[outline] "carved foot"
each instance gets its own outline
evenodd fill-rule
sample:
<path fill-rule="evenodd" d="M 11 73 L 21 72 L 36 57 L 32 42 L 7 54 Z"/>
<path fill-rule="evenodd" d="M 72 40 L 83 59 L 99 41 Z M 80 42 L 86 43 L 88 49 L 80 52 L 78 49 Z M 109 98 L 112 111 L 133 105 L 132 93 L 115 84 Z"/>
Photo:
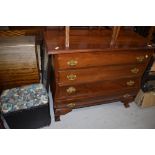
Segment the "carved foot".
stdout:
<path fill-rule="evenodd" d="M 72 109 L 68 108 L 54 108 L 55 120 L 56 121 L 60 121 L 60 116 L 63 115 L 64 115 L 72 111 Z"/>
<path fill-rule="evenodd" d="M 134 97 L 129 94 L 125 94 L 123 97 L 122 99 L 121 97 L 121 100 L 123 103 L 126 109 L 127 108 L 131 106 L 128 104 L 134 100 Z"/>
<path fill-rule="evenodd" d="M 129 103 L 124 103 L 125 108 L 126 108 L 130 107 Z"/>
<path fill-rule="evenodd" d="M 60 121 L 60 116 L 55 116 L 55 121 L 57 121 L 55 122 Z"/>

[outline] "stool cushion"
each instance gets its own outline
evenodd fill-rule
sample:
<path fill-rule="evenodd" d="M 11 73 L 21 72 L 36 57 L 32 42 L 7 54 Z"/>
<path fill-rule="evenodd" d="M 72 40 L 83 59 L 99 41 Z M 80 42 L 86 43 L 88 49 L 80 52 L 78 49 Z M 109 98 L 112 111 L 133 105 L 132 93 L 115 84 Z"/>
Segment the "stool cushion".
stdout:
<path fill-rule="evenodd" d="M 29 85 L 6 90 L 2 92 L 0 99 L 0 101 L 1 109 L 2 113 L 6 113 L 20 110 L 27 109 L 33 107 L 40 106 L 38 105 L 43 105 L 48 103 L 48 95 L 46 91 L 46 90 L 42 84 L 31 84 L 33 85 Z"/>

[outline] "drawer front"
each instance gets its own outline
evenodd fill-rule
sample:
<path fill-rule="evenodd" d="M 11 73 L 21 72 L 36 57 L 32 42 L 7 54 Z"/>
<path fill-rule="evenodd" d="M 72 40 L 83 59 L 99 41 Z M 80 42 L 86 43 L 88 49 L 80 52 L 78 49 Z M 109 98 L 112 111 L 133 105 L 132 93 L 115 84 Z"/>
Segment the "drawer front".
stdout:
<path fill-rule="evenodd" d="M 122 99 L 123 98 L 131 97 L 135 97 L 139 90 L 140 89 L 136 88 L 133 90 L 134 89 L 130 90 L 125 90 L 121 92 L 117 93 L 116 92 L 113 96 L 112 94 L 108 96 L 104 96 L 103 94 L 103 96 L 93 97 L 78 99 L 58 100 L 55 101 L 54 108 L 67 108 L 65 107 L 73 109 L 74 108 L 78 108 L 82 107 L 91 106 L 99 104 L 107 103 L 117 101 Z"/>
<path fill-rule="evenodd" d="M 118 79 L 128 77 L 139 77 L 142 75 L 145 68 L 145 65 L 128 65 L 124 66 L 110 66 L 98 67 L 83 69 L 69 70 L 59 71 L 58 74 L 58 82 L 60 86 L 66 85 L 77 84 L 94 82 L 98 81 L 109 80 Z"/>
<path fill-rule="evenodd" d="M 125 78 L 127 79 L 122 79 L 110 81 L 106 81 L 93 83 L 87 84 L 89 83 L 82 85 L 72 85 L 68 86 L 58 87 L 56 93 L 56 98 L 59 99 L 63 100 L 70 99 L 76 99 L 88 97 L 101 96 L 105 95 L 106 96 L 110 95 L 114 95 L 118 93 L 123 92 L 126 90 L 132 90 L 140 88 L 140 78 Z"/>
<path fill-rule="evenodd" d="M 57 55 L 56 56 L 56 63 L 58 64 L 58 68 L 61 70 L 63 69 L 78 68 L 96 66 L 110 65 L 127 64 L 137 64 L 146 63 L 149 58 L 152 54 L 152 51 L 149 52 L 149 50 L 134 50 L 132 51 L 117 51 L 99 52 L 80 53 L 61 54 Z"/>

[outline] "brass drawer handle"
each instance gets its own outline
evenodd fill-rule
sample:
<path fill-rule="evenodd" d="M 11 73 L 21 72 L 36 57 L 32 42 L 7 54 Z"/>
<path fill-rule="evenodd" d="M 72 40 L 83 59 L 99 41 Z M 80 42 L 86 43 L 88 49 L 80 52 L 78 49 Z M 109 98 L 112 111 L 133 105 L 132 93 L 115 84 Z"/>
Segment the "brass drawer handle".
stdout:
<path fill-rule="evenodd" d="M 129 86 L 133 86 L 135 83 L 135 82 L 131 80 L 126 83 L 128 87 Z"/>
<path fill-rule="evenodd" d="M 73 108 L 77 105 L 74 103 L 70 103 L 66 105 L 68 106 L 66 107 Z"/>
<path fill-rule="evenodd" d="M 69 74 L 71 75 L 67 75 L 67 79 L 72 81 L 76 79 L 78 77 L 74 74 Z"/>
<path fill-rule="evenodd" d="M 147 54 L 144 56 L 135 57 L 137 58 L 135 59 L 139 62 L 143 62 L 145 60 L 143 59 L 148 59 L 149 56 Z"/>
<path fill-rule="evenodd" d="M 132 73 L 136 74 L 140 71 L 139 70 L 138 68 L 135 68 L 131 69 L 131 71 Z"/>
<path fill-rule="evenodd" d="M 139 62 L 143 62 L 145 58 L 144 56 L 138 56 L 140 57 L 136 57 L 136 60 Z"/>
<path fill-rule="evenodd" d="M 66 92 L 69 94 L 75 93 L 76 92 L 76 88 L 74 87 L 68 87 L 70 88 L 66 89 Z"/>
<path fill-rule="evenodd" d="M 78 61 L 76 60 L 71 60 L 67 62 L 68 66 L 76 66 L 78 63 Z"/>

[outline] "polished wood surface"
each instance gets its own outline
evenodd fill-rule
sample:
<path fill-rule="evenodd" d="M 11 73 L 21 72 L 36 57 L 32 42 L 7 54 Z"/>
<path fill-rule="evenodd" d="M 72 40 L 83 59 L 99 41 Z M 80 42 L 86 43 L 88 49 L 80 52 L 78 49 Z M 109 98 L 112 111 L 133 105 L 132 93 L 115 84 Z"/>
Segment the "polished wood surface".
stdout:
<path fill-rule="evenodd" d="M 113 94 L 107 94 L 109 95 L 105 94 L 106 95 L 102 94 L 102 96 L 92 97 L 89 96 L 89 97 L 75 99 L 71 98 L 67 98 L 66 100 L 56 100 L 54 106 L 55 110 L 59 109 L 59 110 L 61 114 L 61 108 L 65 108 L 66 110 L 66 111 L 70 109 L 70 111 L 73 109 L 77 108 L 81 108 L 87 106 L 92 106 L 105 103 L 109 103 L 117 101 L 121 101 L 126 102 L 132 98 L 130 97 L 135 97 L 139 90 L 139 88 L 133 88 L 135 89 L 130 89 L 129 91 L 129 89 L 117 92 L 116 92 Z M 60 114 L 54 113 L 58 116 Z"/>
<path fill-rule="evenodd" d="M 0 38 L 0 89 L 1 91 L 7 89 L 20 86 L 39 82 L 39 74 L 36 56 L 36 52 L 35 39 L 34 37 L 28 37 L 23 36 L 19 37 L 14 37 L 8 38 L 4 37 Z"/>
<path fill-rule="evenodd" d="M 121 29 L 119 33 L 114 47 L 111 47 L 110 43 L 111 43 L 112 30 L 108 29 L 103 29 L 105 30 L 70 30 L 69 44 L 70 44 L 69 48 L 66 48 L 65 45 L 65 31 L 61 30 L 62 31 L 56 30 L 49 30 L 44 33 L 44 35 L 46 42 L 47 50 L 49 54 L 53 54 L 73 52 L 81 52 L 78 50 L 82 50 L 83 53 L 84 51 L 89 49 L 92 50 L 96 49 L 103 50 L 108 50 L 112 48 L 117 49 L 136 48 L 147 48 L 147 42 L 148 42 L 147 38 L 145 38 L 132 31 L 127 29 L 128 30 Z"/>
<path fill-rule="evenodd" d="M 58 84 L 62 86 L 65 85 L 80 84 L 84 83 L 83 84 L 92 82 L 108 80 L 118 79 L 126 77 L 130 77 L 129 78 L 142 76 L 146 65 L 129 65 L 123 66 L 123 65 L 121 66 L 110 66 L 100 67 L 81 69 L 71 70 L 59 71 L 58 74 Z M 132 72 L 136 67 L 137 71 L 138 72 Z"/>
<path fill-rule="evenodd" d="M 132 64 L 141 64 L 146 63 L 151 55 L 151 53 L 149 49 L 147 50 L 132 50 L 126 49 L 128 50 L 120 50 L 114 51 L 116 50 L 104 51 L 97 52 L 94 50 L 93 52 L 75 53 L 63 54 L 59 54 L 55 56 L 55 60 L 57 61 L 59 69 L 65 69 L 89 67 L 107 65 L 105 66 L 109 65 Z M 144 57 L 144 59 L 140 62 L 136 59 L 139 57 Z M 74 65 L 69 64 L 70 62 L 71 61 L 75 61 L 78 63 Z"/>
<path fill-rule="evenodd" d="M 135 88 L 139 88 L 140 86 L 140 78 L 134 77 L 136 78 L 132 77 L 130 78 L 118 79 L 106 81 L 100 81 L 89 83 L 85 82 L 84 86 L 83 84 L 75 85 L 71 85 L 60 87 L 57 90 L 56 96 L 55 97 L 59 100 L 64 100 L 62 101 L 69 99 L 67 98 L 74 99 L 79 99 L 89 97 L 105 96 L 109 94 L 114 95 L 117 93 L 115 92 L 119 92 L 127 90 L 132 90 Z M 126 84 L 129 82 L 131 81 L 135 82 L 131 85 Z M 70 90 L 72 91 L 67 91 Z"/>
<path fill-rule="evenodd" d="M 54 103 L 55 120 L 60 120 L 60 115 L 63 115 L 71 111 L 72 109 L 116 101 L 122 101 L 125 107 L 129 107 L 129 102 L 133 101 L 141 85 L 141 78 L 153 54 L 154 50 L 152 46 L 147 46 L 147 38 L 140 36 L 134 32 L 129 29 L 124 29 L 121 27 L 110 29 L 102 29 L 96 30 L 92 29 L 88 30 L 82 30 L 70 29 L 69 42 L 69 47 L 66 48 L 65 43 L 65 30 L 53 31 L 50 30 L 44 33 L 45 47 L 48 53 L 52 59 L 51 65 L 52 69 L 51 74 L 52 75 L 51 82 L 51 89 L 53 97 Z"/>
<path fill-rule="evenodd" d="M 82 108 L 84 107 L 97 105 L 101 104 L 105 104 L 117 101 L 120 100 L 118 101 L 123 101 L 123 102 L 126 108 L 127 106 L 128 108 L 128 102 L 134 101 L 133 100 L 134 96 L 137 94 L 139 89 L 135 89 L 131 91 L 127 90 L 129 91 L 124 91 L 120 93 L 121 92 L 117 93 L 116 91 L 115 95 L 98 97 L 96 98 L 90 98 L 89 96 L 89 98 L 74 100 L 67 101 L 67 100 L 63 102 L 62 101 L 58 102 L 55 102 L 54 106 L 55 112 L 55 121 L 60 121 L 60 116 L 63 115 L 64 115 L 72 111 L 72 109 L 78 108 Z M 72 107 L 69 105 L 73 105 Z M 132 97 L 132 101 L 131 99 Z M 126 97 L 127 96 L 129 97 Z"/>

